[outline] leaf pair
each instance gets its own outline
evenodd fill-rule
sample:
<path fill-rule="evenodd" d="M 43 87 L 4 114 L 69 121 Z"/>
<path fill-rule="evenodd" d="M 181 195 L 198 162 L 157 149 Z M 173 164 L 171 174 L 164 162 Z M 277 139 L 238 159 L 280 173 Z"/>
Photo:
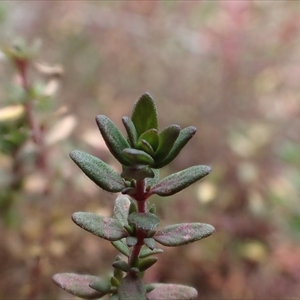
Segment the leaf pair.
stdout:
<path fill-rule="evenodd" d="M 194 288 L 187 286 L 175 284 L 169 284 L 155 283 L 147 287 L 137 275 L 133 274 L 129 274 L 122 279 L 118 292 L 115 298 L 122 300 L 130 300 L 135 299 L 144 300 L 148 299 L 149 300 L 165 299 L 174 300 L 180 299 L 185 300 L 196 298 L 198 293 Z M 106 292 L 100 292 L 95 289 L 103 289 L 103 284 L 100 284 L 101 279 L 98 277 L 90 275 L 84 275 L 72 273 L 61 273 L 53 276 L 52 279 L 56 284 L 66 291 L 76 296 L 86 299 L 99 299 L 108 293 Z"/>

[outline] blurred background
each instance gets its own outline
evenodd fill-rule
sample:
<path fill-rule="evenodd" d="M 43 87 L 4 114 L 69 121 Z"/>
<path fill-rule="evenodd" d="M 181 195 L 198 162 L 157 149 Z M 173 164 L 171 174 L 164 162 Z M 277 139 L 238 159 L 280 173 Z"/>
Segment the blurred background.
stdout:
<path fill-rule="evenodd" d="M 30 44 L 38 40 L 42 43 L 36 61 L 42 64 L 59 65 L 63 70 L 58 90 L 45 107 L 39 107 L 36 113 L 45 124 L 46 138 L 56 140 L 47 149 L 48 171 L 44 172 L 33 167 L 30 160 L 25 160 L 26 175 L 21 189 L 7 210 L 2 207 L 0 227 L 0 299 L 76 299 L 57 287 L 51 280 L 53 274 L 61 272 L 75 272 L 101 275 L 111 269 L 111 263 L 117 253 L 109 243 L 83 231 L 71 221 L 71 213 L 78 211 L 88 211 L 106 215 L 111 215 L 115 195 L 104 192 L 89 181 L 68 157 L 70 150 L 79 149 L 97 156 L 118 168 L 117 163 L 107 150 L 94 120 L 97 114 L 108 115 L 123 131 L 121 117 L 130 113 L 133 104 L 141 94 L 149 91 L 158 105 L 160 128 L 175 122 L 182 127 L 196 125 L 198 132 L 172 164 L 161 171 L 162 176 L 196 164 L 210 165 L 213 171 L 209 176 L 173 197 L 149 199 L 157 205 L 162 225 L 193 221 L 209 223 L 216 227 L 216 232 L 208 239 L 177 248 L 166 248 L 156 264 L 147 274 L 147 281 L 179 283 L 194 286 L 199 291 L 199 299 L 294 299 L 300 296 L 300 120 L 300 1 L 0 1 L 0 45 L 10 45 L 20 38 Z M 0 65 L 0 96 L 1 108 L 17 97 L 15 71 L 2 55 Z M 0 158 L 1 190 L 14 162 L 8 154 L 2 153 Z M 32 71 L 32 82 L 44 79 Z"/>

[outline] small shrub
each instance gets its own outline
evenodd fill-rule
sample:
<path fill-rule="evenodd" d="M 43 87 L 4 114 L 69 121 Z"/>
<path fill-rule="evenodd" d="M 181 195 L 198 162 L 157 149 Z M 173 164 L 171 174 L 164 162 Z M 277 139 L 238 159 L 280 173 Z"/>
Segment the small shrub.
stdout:
<path fill-rule="evenodd" d="M 147 202 L 152 195 L 164 197 L 177 193 L 209 174 L 211 170 L 209 166 L 199 165 L 190 167 L 161 179 L 159 177 L 159 169 L 169 164 L 179 153 L 196 132 L 196 128 L 192 126 L 182 129 L 177 124 L 170 125 L 159 132 L 157 108 L 151 94 L 145 93 L 138 99 L 133 108 L 131 116 L 122 118 L 127 134 L 127 139 L 109 118 L 103 115 L 97 115 L 96 122 L 109 150 L 122 166 L 122 173 L 120 174 L 107 164 L 98 158 L 87 153 L 77 150 L 71 152 L 70 157 L 87 176 L 100 187 L 109 192 L 122 194 L 117 196 L 114 206 L 113 217 L 107 217 L 87 212 L 77 212 L 73 214 L 72 219 L 78 226 L 99 237 L 108 240 L 120 253 L 112 264 L 114 274 L 101 277 L 68 273 L 54 274 L 53 279 L 56 284 L 66 291 L 81 298 L 88 299 L 98 299 L 108 294 L 111 299 L 194 299 L 197 295 L 197 291 L 192 287 L 176 284 L 144 283 L 143 278 L 145 271 L 157 262 L 157 254 L 162 253 L 162 249 L 156 247 L 156 243 L 166 246 L 178 246 L 197 241 L 211 235 L 214 231 L 214 227 L 208 224 L 198 223 L 185 223 L 170 225 L 159 229 L 159 218 L 156 214 L 155 206 Z"/>

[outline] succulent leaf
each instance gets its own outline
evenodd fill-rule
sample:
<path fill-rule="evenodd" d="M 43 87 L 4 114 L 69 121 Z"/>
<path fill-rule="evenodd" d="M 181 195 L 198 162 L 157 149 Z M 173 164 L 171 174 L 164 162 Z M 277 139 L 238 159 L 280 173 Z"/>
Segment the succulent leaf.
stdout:
<path fill-rule="evenodd" d="M 125 148 L 129 148 L 130 146 L 128 142 L 123 135 L 112 121 L 107 117 L 103 115 L 98 115 L 96 118 L 96 122 L 105 142 L 109 150 L 113 155 L 120 163 L 124 165 L 128 165 L 128 164 L 127 160 L 123 157 L 122 152 Z"/>
<path fill-rule="evenodd" d="M 73 295 L 86 299 L 97 299 L 102 297 L 107 293 L 104 293 L 97 291 L 89 286 L 91 284 L 99 280 L 99 277 L 94 276 L 90 275 L 83 275 L 72 273 L 58 273 L 60 274 L 55 274 L 52 278 L 55 283 L 64 290 L 68 292 Z"/>
<path fill-rule="evenodd" d="M 129 273 L 128 275 L 123 278 L 119 287 L 118 291 L 118 295 L 120 300 L 134 300 L 132 299 L 146 300 L 146 288 L 141 278 L 140 278 L 135 274 Z"/>
<path fill-rule="evenodd" d="M 169 154 L 174 144 L 180 133 L 181 128 L 178 125 L 174 124 L 166 127 L 159 135 L 159 144 L 154 157 L 156 162 L 158 163 L 164 160 Z"/>
<path fill-rule="evenodd" d="M 107 191 L 116 193 L 121 191 L 125 188 L 125 184 L 123 178 L 115 170 L 98 158 L 82 151 L 75 150 L 70 153 L 71 159 L 75 162 L 82 171 L 95 183 L 103 189 Z"/>
<path fill-rule="evenodd" d="M 154 176 L 145 178 L 146 186 L 150 187 L 156 184 L 159 180 L 160 170 L 158 169 L 154 169 L 152 168 L 151 170 L 153 175 Z"/>
<path fill-rule="evenodd" d="M 106 279 L 98 278 L 98 280 L 93 282 L 88 285 L 95 290 L 104 294 L 106 294 L 110 292 L 111 288 L 110 279 Z"/>
<path fill-rule="evenodd" d="M 121 175 L 123 178 L 128 179 L 142 180 L 148 177 L 153 178 L 155 175 L 153 171 L 150 167 L 143 165 L 133 165 L 135 166 L 123 167 L 123 171 Z M 125 191 L 127 191 L 126 188 Z"/>
<path fill-rule="evenodd" d="M 139 140 L 146 140 L 151 146 L 155 152 L 159 144 L 159 139 L 158 130 L 154 128 L 152 128 L 144 132 L 140 135 Z"/>
<path fill-rule="evenodd" d="M 153 250 L 155 247 L 155 240 L 152 238 L 146 238 L 144 239 L 144 243 L 149 249 Z"/>
<path fill-rule="evenodd" d="M 159 218 L 155 215 L 151 213 L 147 212 L 146 213 L 134 212 L 128 216 L 128 223 L 131 225 L 133 225 L 142 230 L 147 231 L 151 231 L 155 229 L 159 224 Z"/>
<path fill-rule="evenodd" d="M 135 148 L 137 144 L 138 137 L 136 129 L 130 117 L 124 116 L 122 119 L 122 121 L 127 133 L 129 142 L 131 146 L 131 147 Z"/>
<path fill-rule="evenodd" d="M 139 138 L 141 134 L 150 129 L 158 129 L 158 122 L 157 109 L 154 101 L 152 97 L 149 93 L 144 93 L 136 102 L 134 105 L 132 112 L 131 118 L 133 123 L 134 123 L 137 133 L 137 134 Z"/>
<path fill-rule="evenodd" d="M 129 257 L 130 253 L 128 246 L 123 243 L 123 242 L 119 240 L 117 241 L 113 241 L 111 242 L 114 247 L 124 255 L 128 257 Z"/>
<path fill-rule="evenodd" d="M 138 143 L 137 144 L 137 148 L 141 150 L 142 150 L 147 153 L 151 156 L 154 156 L 155 153 L 152 147 L 149 142 L 144 139 L 139 139 Z"/>
<path fill-rule="evenodd" d="M 123 195 L 119 195 L 116 199 L 114 207 L 114 218 L 120 222 L 123 226 L 127 224 L 129 223 L 127 221 L 129 208 L 131 204 L 131 202 L 128 197 Z"/>
<path fill-rule="evenodd" d="M 197 129 L 193 126 L 189 126 L 181 130 L 171 150 L 165 159 L 162 161 L 153 165 L 153 168 L 161 168 L 166 165 L 168 164 L 176 158 L 180 152 L 188 142 L 194 135 L 195 134 Z"/>
<path fill-rule="evenodd" d="M 91 233 L 97 236 L 105 239 L 110 241 L 114 241 L 119 240 L 129 235 L 127 232 L 119 221 L 113 218 L 98 215 L 93 213 L 81 212 L 77 212 L 72 215 L 72 219 L 78 226 Z"/>
<path fill-rule="evenodd" d="M 181 224 L 169 225 L 160 230 L 157 231 L 153 238 L 159 243 L 165 246 L 178 246 L 190 243 L 202 239 L 211 235 L 215 230 L 213 226 L 208 224 L 200 223 L 183 223 Z"/>
<path fill-rule="evenodd" d="M 140 269 L 140 272 L 143 272 L 149 268 L 157 262 L 157 258 L 155 257 L 149 257 L 141 260 L 139 260 L 138 267 L 139 271 Z"/>
<path fill-rule="evenodd" d="M 152 291 L 147 294 L 147 299 L 150 300 L 166 299 L 171 300 L 179 300 L 177 299 L 186 300 L 195 299 L 198 295 L 197 291 L 194 288 L 187 286 L 176 284 L 171 284 L 155 283 L 151 285 L 155 288 Z"/>
<path fill-rule="evenodd" d="M 152 250 L 148 248 L 144 248 L 140 253 L 140 257 L 139 255 L 140 258 L 144 258 L 149 256 L 165 252 L 161 249 L 157 248 L 155 248 Z"/>
<path fill-rule="evenodd" d="M 126 160 L 128 164 L 126 165 L 150 165 L 154 163 L 154 159 L 147 153 L 144 151 L 131 148 L 125 148 L 122 152 L 123 158 L 126 159 Z"/>
<path fill-rule="evenodd" d="M 211 169 L 210 167 L 202 165 L 197 166 L 193 166 L 191 167 L 170 175 L 164 178 L 151 188 L 150 191 L 151 194 L 156 194 L 160 196 L 169 196 L 179 192 L 187 187 L 193 183 L 201 179 L 210 173 Z"/>
<path fill-rule="evenodd" d="M 126 239 L 126 243 L 128 247 L 131 247 L 137 244 L 138 240 L 136 237 L 132 236 L 128 236 Z"/>
<path fill-rule="evenodd" d="M 112 266 L 115 268 L 120 270 L 124 272 L 128 272 L 130 269 L 129 264 L 122 260 L 117 260 L 113 262 Z"/>

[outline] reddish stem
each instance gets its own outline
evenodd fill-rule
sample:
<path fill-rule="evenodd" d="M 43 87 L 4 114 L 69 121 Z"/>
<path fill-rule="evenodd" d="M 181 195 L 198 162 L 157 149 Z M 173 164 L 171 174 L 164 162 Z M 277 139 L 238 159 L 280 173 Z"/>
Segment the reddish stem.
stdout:
<path fill-rule="evenodd" d="M 41 129 L 34 115 L 32 99 L 29 98 L 30 86 L 28 82 L 27 69 L 28 71 L 28 61 L 25 59 L 15 59 L 15 63 L 20 73 L 21 81 L 22 86 L 26 92 L 28 97 L 25 102 L 24 108 L 31 132 L 33 142 L 39 147 L 39 155 L 37 159 L 37 164 L 40 169 L 47 170 L 46 159 L 44 154 L 42 150 L 43 144 L 43 137 Z"/>
<path fill-rule="evenodd" d="M 148 197 L 148 195 L 145 191 L 145 180 L 141 180 L 136 182 L 136 194 L 135 199 L 137 203 L 138 208 L 138 212 L 143 213 L 147 212 L 147 206 L 146 201 Z M 137 244 L 133 247 L 128 261 L 130 266 L 134 266 L 134 264 L 137 260 L 139 256 L 142 247 L 144 243 L 144 239 L 146 236 L 144 232 L 144 231 L 137 229 L 136 236 L 138 240 Z"/>

